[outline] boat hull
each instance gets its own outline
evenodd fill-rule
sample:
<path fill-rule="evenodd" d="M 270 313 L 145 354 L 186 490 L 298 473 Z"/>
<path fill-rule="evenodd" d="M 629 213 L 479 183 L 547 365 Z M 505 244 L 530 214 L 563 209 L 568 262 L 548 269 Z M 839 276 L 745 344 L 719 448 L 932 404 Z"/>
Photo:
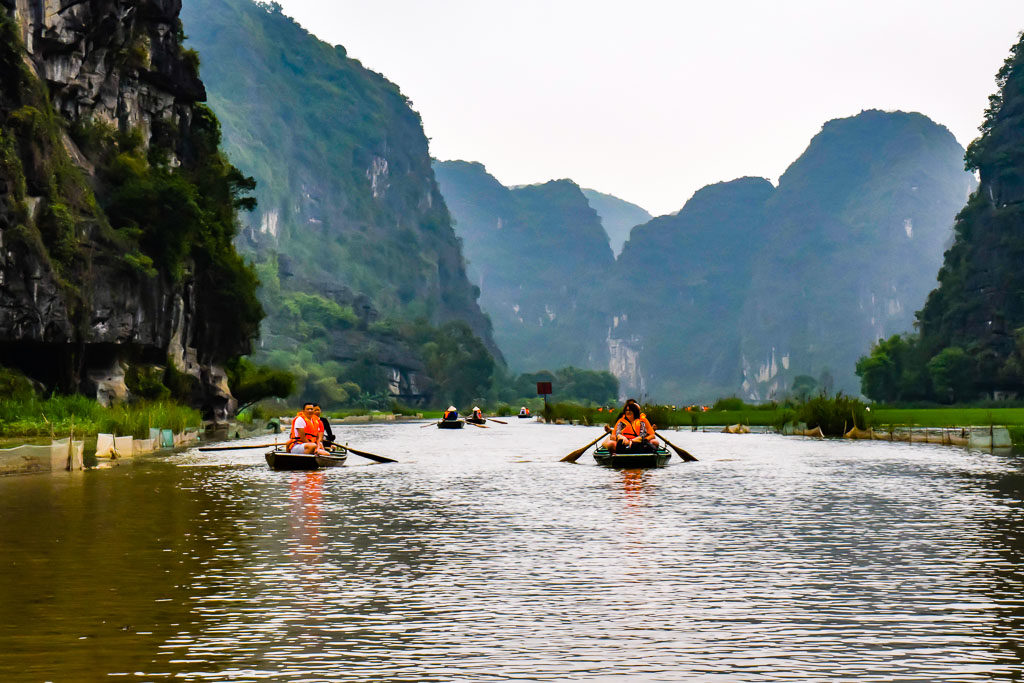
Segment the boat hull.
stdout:
<path fill-rule="evenodd" d="M 347 453 L 343 452 L 336 452 L 328 455 L 316 455 L 315 457 L 319 467 L 339 467 L 344 465 L 347 459 Z"/>
<path fill-rule="evenodd" d="M 485 424 L 487 420 L 484 418 L 478 420 L 476 419 L 470 418 L 466 418 L 466 420 L 465 421 L 469 423 L 481 425 Z"/>
<path fill-rule="evenodd" d="M 461 420 L 442 420 L 437 423 L 438 428 L 443 429 L 460 429 L 464 428 L 465 423 Z"/>
<path fill-rule="evenodd" d="M 268 465 L 274 470 L 318 470 L 320 466 L 315 455 L 299 454 L 293 454 L 281 451 L 268 451 L 265 456 Z"/>
<path fill-rule="evenodd" d="M 671 452 L 664 448 L 660 448 L 655 452 L 611 453 L 601 446 L 594 454 L 595 461 L 600 465 L 617 469 L 657 468 L 666 466 L 671 458 Z"/>
<path fill-rule="evenodd" d="M 529 415 L 523 415 L 521 414 L 517 416 L 520 419 L 529 419 L 533 416 Z"/>

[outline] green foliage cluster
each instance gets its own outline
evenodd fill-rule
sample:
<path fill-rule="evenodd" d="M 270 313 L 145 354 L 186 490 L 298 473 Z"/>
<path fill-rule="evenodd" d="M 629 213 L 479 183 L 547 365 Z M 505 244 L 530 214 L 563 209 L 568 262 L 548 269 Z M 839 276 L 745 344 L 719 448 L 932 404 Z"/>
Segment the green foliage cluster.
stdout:
<path fill-rule="evenodd" d="M 16 370 L 0 366 L 0 396 L 22 401 L 31 399 L 36 396 L 36 391 L 32 382 L 23 374 Z"/>
<path fill-rule="evenodd" d="M 833 396 L 820 395 L 809 399 L 795 407 L 795 421 L 806 423 L 810 429 L 820 427 L 825 436 L 841 436 L 855 426 L 861 429 L 866 429 L 868 425 L 868 420 L 865 403 L 855 398 L 840 393 Z"/>
<path fill-rule="evenodd" d="M 148 438 L 150 428 L 165 428 L 180 432 L 188 428 L 200 428 L 202 421 L 200 413 L 196 410 L 169 401 L 141 402 L 105 408 L 93 399 L 78 395 L 63 395 L 42 399 L 35 397 L 20 398 L 8 397 L 0 398 L 0 436 L 68 436 L 73 430 L 76 436 L 104 433 L 133 436 L 137 438 Z"/>
<path fill-rule="evenodd" d="M 239 412 L 265 398 L 271 397 L 286 398 L 295 393 L 296 383 L 294 376 L 285 371 L 252 363 L 248 358 L 241 357 L 228 364 L 226 368 L 233 395 L 239 403 Z"/>

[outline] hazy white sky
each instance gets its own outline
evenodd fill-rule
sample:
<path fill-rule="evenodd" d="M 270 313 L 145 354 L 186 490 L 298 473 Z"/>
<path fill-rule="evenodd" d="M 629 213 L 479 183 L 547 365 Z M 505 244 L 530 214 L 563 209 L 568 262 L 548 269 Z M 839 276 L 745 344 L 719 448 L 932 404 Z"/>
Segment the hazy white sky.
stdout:
<path fill-rule="evenodd" d="M 279 0 L 286 13 L 323 40 L 346 46 L 349 55 L 398 84 L 422 116 L 435 158 L 481 161 L 506 186 L 566 178 L 639 204 L 655 215 L 677 211 L 700 186 L 745 175 L 762 175 L 775 181 L 826 121 L 872 108 L 918 111 L 947 126 L 964 146 L 974 138 L 989 96 L 995 91 L 994 76 L 1024 26 L 1024 0 L 706 0 L 702 2 L 572 0 Z"/>

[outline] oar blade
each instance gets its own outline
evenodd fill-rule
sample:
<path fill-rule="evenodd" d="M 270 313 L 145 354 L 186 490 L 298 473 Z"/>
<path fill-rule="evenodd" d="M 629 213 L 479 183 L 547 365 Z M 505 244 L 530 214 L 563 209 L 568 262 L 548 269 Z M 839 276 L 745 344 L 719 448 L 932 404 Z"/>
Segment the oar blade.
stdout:
<path fill-rule="evenodd" d="M 560 462 L 567 462 L 574 463 L 591 447 L 606 435 L 602 434 L 592 441 L 583 447 L 572 452 L 560 460 Z M 606 425 L 605 432 L 609 431 Z"/>
<path fill-rule="evenodd" d="M 697 459 L 684 449 L 678 447 L 667 440 L 661 434 L 657 435 L 661 438 L 664 443 L 674 450 L 677 455 L 685 462 L 697 462 Z"/>
<path fill-rule="evenodd" d="M 349 446 L 345 446 L 346 450 L 352 453 L 371 460 L 382 463 L 398 463 L 399 461 L 375 454 L 355 449 Z"/>

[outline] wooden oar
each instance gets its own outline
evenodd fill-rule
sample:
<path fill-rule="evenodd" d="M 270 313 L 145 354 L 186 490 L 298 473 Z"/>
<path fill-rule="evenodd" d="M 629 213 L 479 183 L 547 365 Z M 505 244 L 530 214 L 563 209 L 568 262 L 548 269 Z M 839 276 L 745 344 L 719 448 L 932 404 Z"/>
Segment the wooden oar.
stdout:
<path fill-rule="evenodd" d="M 562 462 L 568 462 L 573 463 L 577 460 L 592 446 L 605 437 L 610 430 L 606 424 L 605 426 L 605 433 L 599 436 L 585 446 L 572 452 L 560 460 Z"/>
<path fill-rule="evenodd" d="M 435 422 L 431 422 L 421 426 L 420 428 L 424 428 L 432 426 L 436 426 L 437 423 Z"/>
<path fill-rule="evenodd" d="M 466 421 L 466 424 L 469 424 L 476 427 L 483 428 L 489 428 L 485 425 L 483 425 L 472 422 Z"/>
<path fill-rule="evenodd" d="M 223 451 L 262 448 L 273 448 L 282 444 L 257 444 L 259 445 L 236 446 L 221 446 L 201 447 L 196 450 L 206 452 L 211 451 Z"/>
<path fill-rule="evenodd" d="M 359 450 L 347 445 L 343 447 L 347 451 L 363 457 L 369 459 L 382 463 L 398 463 L 399 461 L 375 454 Z"/>
<path fill-rule="evenodd" d="M 665 444 L 672 448 L 683 461 L 690 462 L 698 461 L 698 459 L 693 456 L 688 452 L 683 449 L 676 446 L 670 442 L 660 433 L 655 433 L 656 438 L 660 438 Z"/>
<path fill-rule="evenodd" d="M 507 422 L 499 420 L 492 418 L 484 418 L 488 421 L 497 422 L 495 423 L 504 424 L 508 424 Z"/>

